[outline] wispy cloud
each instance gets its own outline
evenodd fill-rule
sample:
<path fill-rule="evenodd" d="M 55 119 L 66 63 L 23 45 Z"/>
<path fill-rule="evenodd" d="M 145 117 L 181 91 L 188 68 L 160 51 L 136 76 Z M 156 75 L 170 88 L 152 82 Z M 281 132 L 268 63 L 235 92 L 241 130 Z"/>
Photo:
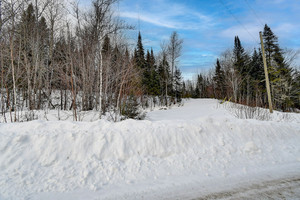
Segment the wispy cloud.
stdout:
<path fill-rule="evenodd" d="M 156 1 L 159 5 L 155 4 L 146 8 L 139 5 L 132 9 L 127 9 L 125 6 L 120 13 L 121 17 L 139 20 L 158 26 L 172 29 L 183 30 L 195 30 L 211 26 L 213 24 L 211 17 L 200 12 L 191 9 L 182 4 L 174 3 L 164 0 L 160 1 Z"/>
<path fill-rule="evenodd" d="M 169 28 L 176 28 L 176 26 L 172 23 L 174 22 L 163 20 L 159 17 L 156 16 L 156 17 L 145 14 L 140 14 L 136 12 L 121 12 L 120 14 L 120 18 L 121 17 L 129 18 L 139 20 L 150 23 L 155 25 L 164 27 Z"/>
<path fill-rule="evenodd" d="M 274 30 L 277 33 L 281 35 L 286 35 L 292 32 L 299 30 L 299 28 L 300 26 L 296 24 L 288 23 L 281 23 L 280 26 L 275 27 Z"/>

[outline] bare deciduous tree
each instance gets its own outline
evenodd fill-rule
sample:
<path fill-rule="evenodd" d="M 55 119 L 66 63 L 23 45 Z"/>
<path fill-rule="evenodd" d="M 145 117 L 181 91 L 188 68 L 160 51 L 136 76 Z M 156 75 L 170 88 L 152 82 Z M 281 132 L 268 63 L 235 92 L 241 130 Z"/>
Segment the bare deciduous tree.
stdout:
<path fill-rule="evenodd" d="M 171 78 L 172 88 L 173 86 L 174 72 L 178 59 L 181 55 L 183 40 L 179 38 L 179 36 L 177 32 L 175 31 L 171 34 L 169 42 L 167 49 L 168 52 L 171 65 Z"/>

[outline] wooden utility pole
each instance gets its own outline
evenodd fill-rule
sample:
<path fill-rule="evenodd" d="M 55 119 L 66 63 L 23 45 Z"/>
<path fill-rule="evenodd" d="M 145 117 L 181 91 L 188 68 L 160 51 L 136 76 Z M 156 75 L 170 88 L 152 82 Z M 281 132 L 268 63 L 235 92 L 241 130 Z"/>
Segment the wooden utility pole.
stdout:
<path fill-rule="evenodd" d="M 262 54 L 264 66 L 265 77 L 266 83 L 267 92 L 269 107 L 270 113 L 273 113 L 272 103 L 271 96 L 270 87 L 268 73 L 266 60 L 264 47 L 262 35 L 262 32 L 260 32 L 259 31 L 261 44 Z"/>

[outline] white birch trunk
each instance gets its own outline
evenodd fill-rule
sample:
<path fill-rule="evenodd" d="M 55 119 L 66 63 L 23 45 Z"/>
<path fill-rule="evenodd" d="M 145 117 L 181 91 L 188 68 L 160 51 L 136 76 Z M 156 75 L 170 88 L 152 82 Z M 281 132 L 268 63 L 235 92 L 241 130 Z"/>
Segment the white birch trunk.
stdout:
<path fill-rule="evenodd" d="M 15 76 L 14 59 L 13 54 L 13 37 L 12 35 L 10 47 L 11 49 L 10 53 L 11 55 L 11 62 L 12 70 L 13 84 L 14 100 L 14 107 L 15 105 L 14 114 L 14 121 L 16 122 L 17 105 L 16 95 L 17 95 L 16 91 Z"/>
<path fill-rule="evenodd" d="M 99 43 L 100 48 L 98 48 L 100 59 L 99 74 L 99 82 L 100 80 L 99 87 L 99 119 L 101 119 L 102 113 L 102 96 L 103 80 L 102 81 L 103 77 L 103 65 L 102 50 L 101 51 L 102 44 L 101 39 Z"/>

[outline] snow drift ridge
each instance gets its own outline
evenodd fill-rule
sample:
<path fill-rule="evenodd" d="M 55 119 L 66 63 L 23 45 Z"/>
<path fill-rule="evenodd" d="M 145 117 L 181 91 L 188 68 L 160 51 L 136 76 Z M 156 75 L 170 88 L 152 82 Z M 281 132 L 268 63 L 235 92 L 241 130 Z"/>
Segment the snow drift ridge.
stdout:
<path fill-rule="evenodd" d="M 186 120 L 140 121 L 128 120 L 117 123 L 113 123 L 103 120 L 92 122 L 54 122 L 34 121 L 26 123 L 10 124 L 0 124 L 0 193 L 4 199 L 33 199 L 40 194 L 47 192 L 56 192 L 64 193 L 82 189 L 104 192 L 103 195 L 112 196 L 105 192 L 104 188 L 119 185 L 139 184 L 138 181 L 156 178 L 161 179 L 174 176 L 195 174 L 200 177 L 225 177 L 231 174 L 246 174 L 252 170 L 289 163 L 300 163 L 299 153 L 300 149 L 300 126 L 296 123 L 285 123 L 265 122 L 253 120 L 241 120 L 225 117 L 218 119 L 214 119 L 210 117 L 203 117 L 192 120 Z"/>

